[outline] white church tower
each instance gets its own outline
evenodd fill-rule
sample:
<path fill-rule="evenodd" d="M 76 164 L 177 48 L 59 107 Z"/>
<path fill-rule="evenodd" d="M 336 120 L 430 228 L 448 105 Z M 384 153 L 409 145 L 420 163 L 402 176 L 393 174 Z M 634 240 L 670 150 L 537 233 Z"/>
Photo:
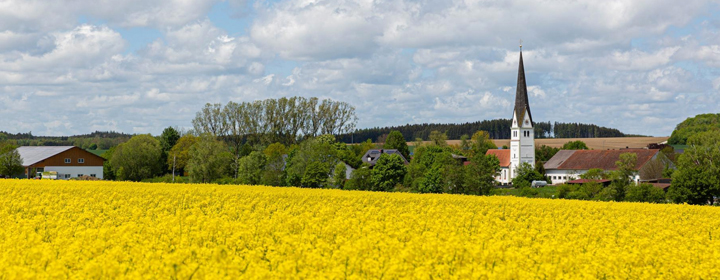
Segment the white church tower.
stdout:
<path fill-rule="evenodd" d="M 516 169 L 521 163 L 526 162 L 535 167 L 534 125 L 529 104 L 524 69 L 522 53 L 522 44 L 520 47 L 520 55 L 515 104 L 513 114 L 511 130 L 510 153 L 510 178 L 516 177 Z"/>

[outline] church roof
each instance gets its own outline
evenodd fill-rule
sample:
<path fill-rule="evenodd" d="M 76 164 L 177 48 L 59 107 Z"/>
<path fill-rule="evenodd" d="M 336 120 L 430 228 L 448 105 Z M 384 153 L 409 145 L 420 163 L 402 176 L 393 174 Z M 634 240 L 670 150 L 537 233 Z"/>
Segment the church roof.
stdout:
<path fill-rule="evenodd" d="M 516 93 L 514 112 L 517 115 L 519 124 L 522 124 L 525 118 L 524 117 L 525 111 L 527 111 L 530 123 L 534 125 L 534 123 L 532 119 L 531 112 L 529 105 L 527 90 L 524 68 L 522 53 L 520 50 L 520 55 L 518 75 Z"/>
<path fill-rule="evenodd" d="M 508 149 L 491 149 L 487 150 L 486 155 L 495 155 L 499 160 L 501 168 L 502 167 L 509 167 L 510 165 L 510 150 Z"/>

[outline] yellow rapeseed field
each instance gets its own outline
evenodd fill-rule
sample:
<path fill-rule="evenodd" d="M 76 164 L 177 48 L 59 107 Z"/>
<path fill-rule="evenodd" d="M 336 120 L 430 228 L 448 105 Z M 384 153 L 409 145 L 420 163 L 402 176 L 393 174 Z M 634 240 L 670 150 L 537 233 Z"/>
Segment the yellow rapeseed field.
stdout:
<path fill-rule="evenodd" d="M 720 208 L 679 205 L 661 205 L 495 197 L 361 192 L 246 186 L 146 184 L 142 183 L 2 180 L 0 184 L 0 279 L 108 279 L 127 278 L 184 279 L 250 278 L 391 279 L 402 278 L 431 279 L 544 278 L 548 279 L 607 278 L 643 279 L 707 279 L 720 277 Z"/>

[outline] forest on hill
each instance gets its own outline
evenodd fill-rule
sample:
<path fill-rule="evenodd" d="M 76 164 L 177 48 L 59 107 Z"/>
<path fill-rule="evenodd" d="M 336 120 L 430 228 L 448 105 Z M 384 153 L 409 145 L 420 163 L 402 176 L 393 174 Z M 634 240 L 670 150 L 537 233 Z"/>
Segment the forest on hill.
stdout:
<path fill-rule="evenodd" d="M 458 140 L 464 135 L 471 135 L 475 132 L 480 130 L 488 132 L 491 139 L 510 139 L 510 129 L 512 120 L 508 119 L 496 119 L 494 120 L 487 120 L 457 124 L 438 124 L 434 123 L 412 124 L 407 124 L 402 126 L 386 127 L 379 127 L 356 130 L 353 134 L 345 134 L 338 137 L 340 141 L 348 143 L 353 142 L 357 143 L 368 140 L 375 141 L 394 130 L 400 131 L 404 136 L 407 141 L 413 141 L 419 138 L 427 141 L 429 136 L 432 131 L 439 131 L 445 133 L 450 140 Z M 593 124 L 552 122 L 535 122 L 535 138 L 586 138 L 617 137 L 638 136 L 625 134 L 616 129 L 598 126 Z"/>
<path fill-rule="evenodd" d="M 669 140 L 668 139 L 669 144 L 676 145 L 686 145 L 688 138 L 699 133 L 713 130 L 720 131 L 720 114 L 701 114 L 694 117 L 687 118 L 686 120 L 677 125 L 675 130 L 673 131 Z"/>

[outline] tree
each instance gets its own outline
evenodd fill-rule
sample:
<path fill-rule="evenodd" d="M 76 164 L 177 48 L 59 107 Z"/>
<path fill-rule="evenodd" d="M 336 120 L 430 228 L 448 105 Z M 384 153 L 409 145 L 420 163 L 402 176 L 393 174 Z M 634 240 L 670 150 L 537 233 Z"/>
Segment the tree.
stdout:
<path fill-rule="evenodd" d="M 302 182 L 303 177 L 305 176 L 307 167 L 311 164 L 315 162 L 323 165 L 323 168 L 317 168 L 312 172 L 316 172 L 319 170 L 328 170 L 324 177 L 329 178 L 330 167 L 337 165 L 337 152 L 334 147 L 334 143 L 331 143 L 329 138 L 325 137 L 319 137 L 317 138 L 309 139 L 301 143 L 300 147 L 295 151 L 288 154 L 288 167 L 286 168 L 287 178 L 287 185 L 292 186 L 304 185 Z"/>
<path fill-rule="evenodd" d="M 168 160 L 169 154 L 168 156 L 169 151 L 173 148 L 178 141 L 180 137 L 179 132 L 175 128 L 171 127 L 166 127 L 163 131 L 160 137 L 160 142 L 162 150 L 161 163 L 164 165 Z"/>
<path fill-rule="evenodd" d="M 603 200 L 610 200 L 621 201 L 625 200 L 626 193 L 634 178 L 637 171 L 635 168 L 637 160 L 637 154 L 633 153 L 623 153 L 619 155 L 619 160 L 615 162 L 616 168 L 610 175 L 612 181 L 609 187 L 605 188 L 603 193 L 599 195 L 603 197 Z"/>
<path fill-rule="evenodd" d="M 113 180 L 117 179 L 117 176 L 116 176 L 111 164 L 110 163 L 111 158 L 112 158 L 117 147 L 116 145 L 116 147 L 112 147 L 100 156 L 105 159 L 104 163 L 103 164 L 103 179 L 106 180 Z"/>
<path fill-rule="evenodd" d="M 514 179 L 513 177 L 512 183 L 515 188 L 522 188 L 531 186 L 532 181 L 539 180 L 543 180 L 543 175 L 537 172 L 533 166 L 527 162 L 523 162 L 518 166 L 516 170 L 516 175 Z"/>
<path fill-rule="evenodd" d="M 428 172 L 425 172 L 424 176 L 419 183 L 417 190 L 421 193 L 440 193 L 443 191 L 445 183 L 444 169 L 441 165 L 436 165 L 429 168 Z"/>
<path fill-rule="evenodd" d="M 484 156 L 489 149 L 497 149 L 497 147 L 490 138 L 489 132 L 484 131 L 478 131 L 474 133 L 471 139 L 472 141 L 472 147 L 473 155 L 477 155 Z"/>
<path fill-rule="evenodd" d="M 280 186 L 284 185 L 283 174 L 284 176 L 285 160 L 284 156 L 287 154 L 287 148 L 283 144 L 279 143 L 275 143 L 268 146 L 263 152 L 267 160 L 263 174 L 262 184 L 270 186 Z"/>
<path fill-rule="evenodd" d="M 324 163 L 320 162 L 311 162 L 306 168 L 303 176 L 301 181 L 302 187 L 313 188 L 320 188 L 324 187 L 327 181 L 330 171 Z"/>
<path fill-rule="evenodd" d="M 500 173 L 500 167 L 498 158 L 493 155 L 484 155 L 471 158 L 470 163 L 464 167 L 465 176 L 464 177 L 464 188 L 462 192 L 466 194 L 489 195 L 494 188 L 495 184 L 495 177 Z"/>
<path fill-rule="evenodd" d="M 666 202 L 665 197 L 665 193 L 662 189 L 654 187 L 652 184 L 640 184 L 638 185 L 633 185 L 629 186 L 625 199 L 625 201 L 636 202 L 662 203 Z"/>
<path fill-rule="evenodd" d="M 566 143 L 562 146 L 561 150 L 587 150 L 589 149 L 585 143 L 582 141 L 578 140 L 576 141 L 571 141 Z"/>
<path fill-rule="evenodd" d="M 349 180 L 345 184 L 344 188 L 350 190 L 371 190 L 372 181 L 371 183 L 372 172 L 367 164 L 363 164 L 360 168 L 354 170 L 351 175 Z"/>
<path fill-rule="evenodd" d="M 400 155 L 394 154 L 389 155 L 387 154 L 381 154 L 372 170 L 372 190 L 377 191 L 391 191 L 397 184 L 401 183 L 407 172 L 404 162 Z"/>
<path fill-rule="evenodd" d="M 438 131 L 432 131 L 429 136 L 429 140 L 435 145 L 442 147 L 446 147 L 448 146 L 447 141 L 447 135 Z"/>
<path fill-rule="evenodd" d="M 668 196 L 674 203 L 705 204 L 714 204 L 714 197 L 720 197 L 720 145 L 720 131 L 708 131 L 690 137 L 687 141 L 689 146 L 684 153 L 679 156 L 677 165 L 678 169 L 672 174 L 673 182 L 668 192 Z"/>
<path fill-rule="evenodd" d="M 238 178 L 242 184 L 255 185 L 260 184 L 263 176 L 263 172 L 267 163 L 267 158 L 263 153 L 259 152 L 253 152 L 249 155 L 242 158 L 238 161 L 239 169 L 238 174 Z"/>
<path fill-rule="evenodd" d="M 151 178 L 157 175 L 161 172 L 161 159 L 162 149 L 159 141 L 148 134 L 138 135 L 133 137 L 127 142 L 119 145 L 114 152 L 110 160 L 110 164 L 118 179 L 122 180 L 139 181 L 143 179 Z"/>
<path fill-rule="evenodd" d="M 98 145 L 96 143 L 92 143 L 88 148 L 88 150 L 96 150 L 98 149 Z"/>
<path fill-rule="evenodd" d="M 166 162 L 168 170 L 172 170 L 174 166 L 177 174 L 182 174 L 185 169 L 190 158 L 190 150 L 193 145 L 198 142 L 198 137 L 191 134 L 186 134 L 180 138 L 173 147 L 169 150 L 168 155 L 167 162 Z"/>
<path fill-rule="evenodd" d="M 10 145 L 3 147 L 0 151 L 0 175 L 8 176 L 12 176 L 20 174 L 25 170 L 22 165 L 23 161 L 19 153 L 15 147 Z"/>
<path fill-rule="evenodd" d="M 395 130 L 390 133 L 387 138 L 384 145 L 383 144 L 384 149 L 397 149 L 402 155 L 405 159 L 409 159 L 410 157 L 409 149 L 406 141 L 403 135 L 399 131 Z"/>
<path fill-rule="evenodd" d="M 340 162 L 335 166 L 334 171 L 333 182 L 335 185 L 335 187 L 342 189 L 345 183 L 346 177 L 347 168 L 345 164 L 345 163 Z"/>
<path fill-rule="evenodd" d="M 541 146 L 536 146 L 535 151 L 535 153 L 536 161 L 541 162 L 545 162 L 551 159 L 560 149 L 558 148 L 551 147 L 544 145 L 539 145 Z"/>
<path fill-rule="evenodd" d="M 425 180 L 427 173 L 431 168 L 436 167 L 436 171 L 441 171 L 444 183 L 446 172 L 453 171 L 444 167 L 458 164 L 453 158 L 449 148 L 445 148 L 435 145 L 426 145 L 415 148 L 415 154 L 408 167 L 408 172 L 405 181 L 405 186 L 409 187 L 414 190 L 420 192 L 427 191 L 425 190 L 420 190 L 422 181 Z"/>
<path fill-rule="evenodd" d="M 232 156 L 227 147 L 224 143 L 219 141 L 212 134 L 202 134 L 196 143 L 191 146 L 189 153 L 189 159 L 186 168 L 192 181 L 198 183 L 208 183 L 227 175 L 230 164 L 232 160 Z"/>
<path fill-rule="evenodd" d="M 693 136 L 708 131 L 720 131 L 720 114 L 701 114 L 694 117 L 687 118 L 686 120 L 678 124 L 668 140 L 668 144 L 679 145 L 687 144 L 688 140 Z"/>
<path fill-rule="evenodd" d="M 593 168 L 582 174 L 580 176 L 581 179 L 588 179 L 595 180 L 606 179 L 608 175 L 607 175 L 603 169 L 595 168 Z"/>

